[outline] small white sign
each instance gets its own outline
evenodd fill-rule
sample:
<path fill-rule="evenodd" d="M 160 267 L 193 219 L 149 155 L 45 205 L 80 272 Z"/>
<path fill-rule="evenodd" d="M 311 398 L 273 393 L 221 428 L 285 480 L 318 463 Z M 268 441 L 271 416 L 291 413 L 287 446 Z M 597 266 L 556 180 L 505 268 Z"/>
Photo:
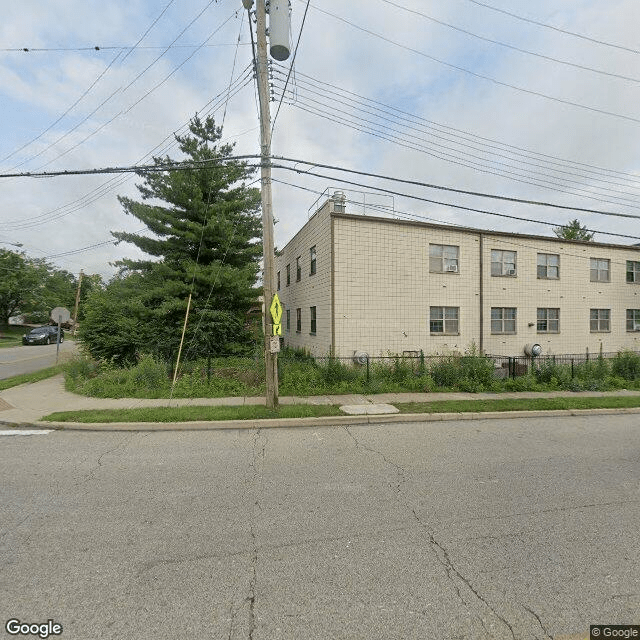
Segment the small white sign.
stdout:
<path fill-rule="evenodd" d="M 273 336 L 271 337 L 270 338 L 270 353 L 279 353 L 280 351 L 280 338 L 277 336 Z"/>

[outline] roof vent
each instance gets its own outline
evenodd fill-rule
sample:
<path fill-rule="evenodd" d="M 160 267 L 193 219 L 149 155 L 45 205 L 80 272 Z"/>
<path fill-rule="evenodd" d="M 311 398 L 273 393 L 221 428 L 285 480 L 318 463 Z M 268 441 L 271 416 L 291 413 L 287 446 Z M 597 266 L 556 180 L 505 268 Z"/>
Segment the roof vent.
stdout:
<path fill-rule="evenodd" d="M 346 209 L 346 198 L 345 194 L 341 191 L 335 191 L 331 197 L 331 199 L 333 202 L 333 211 L 337 213 L 344 213 Z"/>

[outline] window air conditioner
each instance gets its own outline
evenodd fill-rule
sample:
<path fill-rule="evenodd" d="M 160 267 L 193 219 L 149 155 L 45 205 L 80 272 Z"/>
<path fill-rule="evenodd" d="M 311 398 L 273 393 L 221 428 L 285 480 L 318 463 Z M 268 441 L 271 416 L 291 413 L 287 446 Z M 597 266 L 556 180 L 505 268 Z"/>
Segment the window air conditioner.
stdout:
<path fill-rule="evenodd" d="M 634 323 L 633 328 L 634 331 L 640 331 L 640 323 L 636 323 L 638 322 Z"/>
<path fill-rule="evenodd" d="M 507 275 L 511 276 L 515 276 L 516 274 L 516 269 L 507 269 Z"/>
<path fill-rule="evenodd" d="M 458 266 L 456 265 L 450 265 L 447 267 L 447 271 L 449 272 L 453 272 L 457 273 L 458 269 Z"/>

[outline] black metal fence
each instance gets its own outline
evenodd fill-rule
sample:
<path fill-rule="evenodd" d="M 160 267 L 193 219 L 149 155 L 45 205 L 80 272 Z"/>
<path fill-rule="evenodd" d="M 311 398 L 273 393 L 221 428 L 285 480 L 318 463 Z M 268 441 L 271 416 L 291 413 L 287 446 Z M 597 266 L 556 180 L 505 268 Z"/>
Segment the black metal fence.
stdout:
<path fill-rule="evenodd" d="M 449 354 L 427 355 L 421 352 L 406 352 L 401 355 L 375 356 L 366 355 L 345 357 L 317 356 L 284 352 L 278 359 L 278 369 L 281 376 L 297 369 L 300 365 L 311 364 L 327 369 L 335 368 L 337 374 L 341 373 L 348 379 L 364 378 L 368 382 L 375 378 L 399 378 L 411 373 L 417 376 L 430 374 L 436 369 L 455 369 L 461 366 L 493 368 L 493 374 L 496 379 L 515 378 L 533 373 L 551 365 L 563 365 L 570 369 L 572 379 L 580 367 L 588 362 L 595 363 L 602 360 L 610 360 L 619 356 L 619 352 L 594 353 L 586 352 L 576 354 L 562 354 L 531 356 L 512 356 L 489 354 Z M 208 380 L 213 375 L 225 375 L 225 369 L 230 375 L 239 366 L 248 373 L 246 377 L 257 380 L 262 378 L 264 367 L 262 355 L 257 353 L 254 357 L 225 356 L 206 359 L 206 364 L 201 361 L 196 366 Z M 187 363 L 180 367 L 182 371 L 189 370 L 194 366 Z M 640 352 L 631 352 L 639 357 Z"/>

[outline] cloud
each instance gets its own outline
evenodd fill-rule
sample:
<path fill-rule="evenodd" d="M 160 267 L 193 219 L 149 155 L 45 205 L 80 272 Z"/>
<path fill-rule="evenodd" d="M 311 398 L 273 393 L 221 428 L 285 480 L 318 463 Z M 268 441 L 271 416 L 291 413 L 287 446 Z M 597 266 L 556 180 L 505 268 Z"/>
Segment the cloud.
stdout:
<path fill-rule="evenodd" d="M 636 118 L 640 85 L 555 63 L 482 41 L 376 0 L 346 3 L 335 0 L 314 0 L 308 13 L 288 97 L 278 116 L 273 142 L 274 154 L 476 190 L 576 205 L 638 213 L 639 178 L 622 176 L 640 172 L 637 139 L 640 123 L 582 109 L 494 83 L 437 62 L 426 55 L 524 89 Z M 42 137 L 2 164 L 5 170 L 47 148 L 117 91 L 115 96 L 62 141 L 22 167 L 30 171 L 50 160 L 49 169 L 88 167 L 134 163 L 179 128 L 229 84 L 241 19 L 244 24 L 242 43 L 250 41 L 238 0 L 214 2 L 176 44 L 199 45 L 218 25 L 238 11 L 210 43 L 220 46 L 205 47 L 168 78 L 194 49 L 174 47 L 126 91 L 121 91 L 163 51 L 141 47 L 113 66 L 74 110 Z M 0 235 L 48 256 L 109 240 L 111 230 L 136 230 L 140 223 L 124 214 L 115 196 L 137 197 L 134 178 L 82 177 L 39 180 L 6 180 L 1 183 Z M 114 58 L 116 50 L 80 52 L 3 52 L 0 63 L 3 116 L 0 157 L 7 155 L 45 130 L 87 89 Z M 43 3 L 30 0 L 8 8 L 0 28 L 0 41 L 7 47 L 132 46 L 164 8 L 148 0 L 97 4 L 71 0 Z M 639 56 L 522 22 L 462 0 L 426 4 L 417 0 L 396 0 L 400 4 L 480 35 L 563 60 L 628 76 L 635 76 Z M 632 0 L 563 2 L 544 1 L 509 8 L 523 15 L 597 38 L 633 47 L 640 9 Z M 274 209 L 277 219 L 276 242 L 281 248 L 306 221 L 309 208 L 324 189 L 345 187 L 338 174 L 329 180 L 274 170 Z M 551 234 L 551 229 L 395 197 L 395 208 L 455 223 L 526 232 Z M 251 84 L 230 100 L 225 115 L 225 135 L 237 137 L 237 153 L 258 152 L 256 98 Z M 143 47 L 167 46 L 207 4 L 204 0 L 185 0 L 170 7 L 142 42 Z M 54 260 L 68 270 L 112 274 L 111 260 L 136 255 L 135 248 L 120 244 Z M 576 217 L 572 212 L 543 211 L 525 206 L 436 194 L 434 198 L 557 223 Z M 356 130 L 366 119 L 401 130 L 411 143 L 427 147 L 419 152 Z M 378 101 L 407 114 L 403 126 L 374 117 L 348 91 Z M 580 218 L 593 228 L 634 233 L 627 221 L 586 214 Z M 306 2 L 294 0 L 292 32 L 295 44 Z M 251 47 L 238 47 L 236 74 L 251 63 Z M 379 202 L 367 189 L 353 187 L 352 198 Z M 363 32 L 318 10 L 323 9 L 387 39 Z M 35 219 L 44 223 L 33 227 L 7 221 Z M 338 89 L 323 88 L 316 81 L 331 83 Z M 338 121 L 347 117 L 357 123 L 347 126 Z M 429 198 L 435 194 L 421 189 L 414 191 Z M 275 91 L 272 115 L 281 95 Z M 313 192 L 284 185 L 283 180 Z M 324 119 L 308 112 L 324 111 Z M 422 56 L 397 44 L 423 52 Z M 130 106 L 149 92 L 135 108 Z"/>

